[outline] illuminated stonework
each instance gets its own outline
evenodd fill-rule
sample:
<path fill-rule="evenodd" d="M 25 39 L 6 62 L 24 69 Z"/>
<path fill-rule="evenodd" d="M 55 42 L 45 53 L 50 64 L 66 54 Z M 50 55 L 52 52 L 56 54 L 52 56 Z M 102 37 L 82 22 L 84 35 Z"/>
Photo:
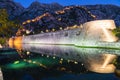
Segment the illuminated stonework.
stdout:
<path fill-rule="evenodd" d="M 85 28 L 84 32 L 85 30 L 87 35 L 86 35 L 90 40 L 91 38 L 92 36 L 95 40 L 100 39 L 99 41 L 113 42 L 117 41 L 119 39 L 113 35 L 112 30 L 116 28 L 115 25 L 114 21 L 112 20 L 98 20 L 96 21 L 91 21 L 84 24 L 83 23 L 83 27 L 85 27 Z"/>
<path fill-rule="evenodd" d="M 33 35 L 28 36 L 24 36 L 22 40 L 24 40 L 21 42 L 26 43 L 33 43 L 50 44 L 58 44 L 56 45 L 61 44 L 59 45 L 68 44 L 66 45 L 70 44 L 78 46 L 85 46 L 94 47 L 92 46 L 97 47 L 116 47 L 114 43 L 112 42 L 116 42 L 118 39 L 117 37 L 113 35 L 111 30 L 116 29 L 115 24 L 113 20 L 94 20 L 96 21 L 92 21 L 85 23 L 84 24 L 77 27 L 73 29 L 69 29 L 56 31 L 44 33 Z M 116 43 L 117 46 L 120 43 Z M 111 42 L 113 43 L 110 43 Z"/>

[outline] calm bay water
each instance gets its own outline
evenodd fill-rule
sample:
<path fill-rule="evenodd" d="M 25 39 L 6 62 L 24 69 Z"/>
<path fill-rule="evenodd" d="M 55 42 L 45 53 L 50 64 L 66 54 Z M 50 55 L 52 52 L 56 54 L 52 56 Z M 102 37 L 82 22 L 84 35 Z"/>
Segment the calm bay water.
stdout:
<path fill-rule="evenodd" d="M 16 49 L 1 50 L 0 53 L 0 80 L 119 80 L 119 77 L 116 77 L 120 75 L 120 70 L 119 72 L 120 67 L 119 63 L 120 61 L 119 57 L 120 53 L 120 50 L 105 49 L 89 48 L 82 48 L 73 46 L 63 45 L 51 45 L 33 44 L 22 44 L 22 46 L 14 46 Z"/>

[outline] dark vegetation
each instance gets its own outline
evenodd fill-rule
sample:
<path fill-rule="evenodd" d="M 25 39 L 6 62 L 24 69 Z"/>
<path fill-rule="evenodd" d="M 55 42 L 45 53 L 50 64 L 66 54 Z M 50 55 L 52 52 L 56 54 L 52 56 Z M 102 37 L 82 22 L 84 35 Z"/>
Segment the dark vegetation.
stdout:
<path fill-rule="evenodd" d="M 8 18 L 9 14 L 8 16 L 6 9 L 0 9 L 0 44 L 5 44 L 8 38 L 12 36 L 14 36 L 14 35 L 17 31 L 18 28 L 20 28 L 20 26 L 21 25 L 17 24 L 17 22 L 9 20 Z"/>
<path fill-rule="evenodd" d="M 113 30 L 114 35 L 118 37 L 119 39 L 120 37 L 120 28 L 117 28 Z"/>

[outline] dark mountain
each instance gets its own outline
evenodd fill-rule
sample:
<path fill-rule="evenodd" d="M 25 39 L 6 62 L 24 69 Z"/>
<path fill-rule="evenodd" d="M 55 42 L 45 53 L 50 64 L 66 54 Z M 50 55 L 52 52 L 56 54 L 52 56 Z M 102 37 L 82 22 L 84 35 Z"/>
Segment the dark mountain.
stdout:
<path fill-rule="evenodd" d="M 13 2 L 13 0 L 0 0 L 0 9 L 6 9 L 9 15 L 9 17 L 12 21 L 13 20 L 20 15 L 21 15 L 21 13 L 25 10 L 23 6 L 22 6 L 18 3 Z"/>
<path fill-rule="evenodd" d="M 96 19 L 111 19 L 115 20 L 116 25 L 117 27 L 120 26 L 120 7 L 113 5 L 89 5 L 85 6 L 88 10 L 89 11 L 93 14 L 96 15 Z"/>
<path fill-rule="evenodd" d="M 24 22 L 23 23 L 25 28 L 29 30 L 32 30 L 39 33 L 42 29 L 42 31 L 46 31 L 46 29 L 50 30 L 50 32 L 53 28 L 58 30 L 60 27 L 65 28 L 70 26 L 79 25 L 84 23 L 88 21 L 95 20 L 107 19 L 111 19 L 115 20 L 116 25 L 117 27 L 120 26 L 120 7 L 112 5 L 86 5 L 84 6 L 69 6 L 65 7 L 61 10 L 53 12 L 45 13 L 44 14 L 39 16 L 34 19 L 28 20 Z"/>
<path fill-rule="evenodd" d="M 68 26 L 79 25 L 82 23 L 93 20 L 107 19 L 111 19 L 115 20 L 115 22 L 117 27 L 120 26 L 120 7 L 113 5 L 91 5 L 73 6 L 75 5 L 69 6 L 62 6 L 57 3 L 47 4 L 40 3 L 36 1 L 37 2 L 34 2 L 27 8 L 22 7 L 19 3 L 12 2 L 14 1 L 12 0 L 0 0 L 0 8 L 3 8 L 7 9 L 9 16 L 10 19 L 13 20 L 17 19 L 20 23 L 24 23 L 24 27 L 27 29 L 36 31 L 55 28 L 56 29 L 58 29 L 60 27 L 64 27 L 64 28 Z"/>
<path fill-rule="evenodd" d="M 44 13 L 49 12 L 53 12 L 57 10 L 59 10 L 63 8 L 63 6 L 62 6 L 57 3 L 48 4 L 44 4 L 37 2 L 37 1 L 32 3 L 28 8 L 25 8 L 18 3 L 13 2 L 13 0 L 0 0 L 0 9 L 4 9 L 3 8 L 7 10 L 9 15 L 9 18 L 12 20 L 18 19 L 18 21 L 22 22 L 28 19 L 31 19 L 43 14 Z"/>
<path fill-rule="evenodd" d="M 39 16 L 34 19 L 30 20 L 28 20 L 24 22 L 23 23 L 26 29 L 32 30 L 39 33 L 41 31 L 39 30 L 46 31 L 46 29 L 50 30 L 54 29 L 59 30 L 60 26 L 62 28 L 71 27 L 69 26 L 79 25 L 84 23 L 88 21 L 95 20 L 95 16 L 90 13 L 86 8 L 78 6 L 69 6 L 71 7 L 66 7 L 62 10 L 57 11 L 49 13 L 44 13 L 43 15 Z"/>
<path fill-rule="evenodd" d="M 59 10 L 63 8 L 64 7 L 56 3 L 48 4 L 43 4 L 36 1 L 37 2 L 33 2 L 28 8 L 26 8 L 20 16 L 19 19 L 23 21 L 27 20 L 28 19 L 32 19 L 43 14 L 47 12 L 53 12 L 57 10 Z"/>

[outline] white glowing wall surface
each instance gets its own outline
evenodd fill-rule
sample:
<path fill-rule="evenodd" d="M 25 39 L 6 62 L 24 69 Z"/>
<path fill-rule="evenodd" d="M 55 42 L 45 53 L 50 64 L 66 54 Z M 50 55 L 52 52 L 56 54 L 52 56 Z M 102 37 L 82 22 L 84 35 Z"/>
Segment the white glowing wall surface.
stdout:
<path fill-rule="evenodd" d="M 34 35 L 26 36 L 23 37 L 23 43 L 35 43 L 50 44 L 73 44 L 79 46 L 105 46 L 110 45 L 108 46 L 113 47 L 114 44 L 112 43 L 108 43 L 110 42 L 114 42 L 118 39 L 112 34 L 111 30 L 116 28 L 115 25 L 114 21 L 112 20 L 98 20 L 94 21 L 91 21 L 84 24 L 83 23 L 83 27 L 78 28 L 70 30 L 64 30 L 53 32 L 38 34 Z M 117 45 L 119 45 L 118 43 Z"/>

